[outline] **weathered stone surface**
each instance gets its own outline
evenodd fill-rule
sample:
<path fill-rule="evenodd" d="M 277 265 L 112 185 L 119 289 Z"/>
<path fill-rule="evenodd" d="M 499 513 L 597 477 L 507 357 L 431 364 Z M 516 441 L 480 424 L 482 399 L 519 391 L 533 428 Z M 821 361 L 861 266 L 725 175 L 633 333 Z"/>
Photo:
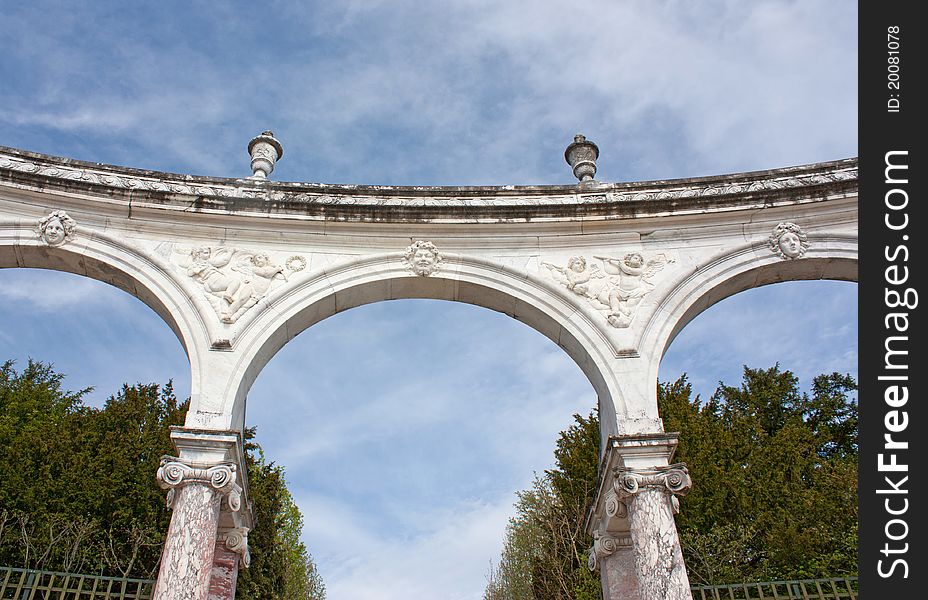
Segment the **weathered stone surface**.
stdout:
<path fill-rule="evenodd" d="M 690 600 L 692 596 L 674 521 L 669 492 L 658 487 L 646 486 L 628 500 L 628 519 L 635 557 L 635 569 L 638 586 L 638 595 L 641 600 Z"/>
<path fill-rule="evenodd" d="M 604 600 L 642 600 L 639 596 L 634 552 L 631 545 L 619 548 L 614 552 L 600 559 L 599 567 Z"/>

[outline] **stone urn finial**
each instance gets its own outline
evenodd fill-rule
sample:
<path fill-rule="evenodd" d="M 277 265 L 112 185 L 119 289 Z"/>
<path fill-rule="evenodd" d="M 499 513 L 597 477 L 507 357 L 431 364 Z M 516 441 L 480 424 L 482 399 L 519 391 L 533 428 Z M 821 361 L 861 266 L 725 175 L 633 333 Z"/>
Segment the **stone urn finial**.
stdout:
<path fill-rule="evenodd" d="M 581 134 L 574 135 L 574 142 L 569 145 L 565 151 L 565 159 L 572 168 L 574 176 L 581 182 L 592 181 L 596 171 L 596 160 L 599 154 L 599 150 L 596 144 L 588 140 Z"/>
<path fill-rule="evenodd" d="M 283 156 L 283 150 L 282 146 L 274 136 L 272 131 L 268 130 L 263 132 L 251 140 L 248 145 L 248 151 L 251 157 L 251 167 L 253 172 L 252 179 L 266 179 L 274 169 L 276 162 Z"/>

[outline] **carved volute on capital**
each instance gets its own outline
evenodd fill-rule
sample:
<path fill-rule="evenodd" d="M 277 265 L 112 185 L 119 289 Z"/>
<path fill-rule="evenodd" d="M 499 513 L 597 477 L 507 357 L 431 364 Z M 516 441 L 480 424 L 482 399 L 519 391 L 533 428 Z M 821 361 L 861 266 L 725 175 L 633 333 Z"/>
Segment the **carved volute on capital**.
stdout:
<path fill-rule="evenodd" d="M 240 555 L 243 564 L 246 568 L 250 566 L 250 562 L 251 558 L 248 543 L 248 537 L 249 529 L 242 527 L 235 527 L 221 534 L 225 545 L 227 549 Z"/>
<path fill-rule="evenodd" d="M 229 509 L 234 512 L 238 512 L 241 507 L 241 498 L 242 488 L 236 483 L 237 466 L 232 463 L 222 463 L 214 465 L 203 465 L 190 462 L 180 458 L 164 455 L 162 459 L 156 477 L 160 487 L 168 490 L 167 501 L 167 507 L 171 508 L 177 491 L 180 487 L 191 484 L 197 484 L 209 486 L 217 492 L 226 496 Z"/>
<path fill-rule="evenodd" d="M 613 522 L 619 521 L 628 517 L 628 509 L 626 504 L 615 492 L 611 492 L 607 497 L 605 507 L 606 516 Z"/>
<path fill-rule="evenodd" d="M 615 478 L 613 485 L 616 494 L 621 498 L 628 498 L 636 495 L 644 488 L 660 489 L 665 491 L 672 496 L 683 495 L 689 492 L 692 482 L 685 464 L 677 463 L 664 467 L 657 467 L 649 469 L 633 469 L 622 467 L 615 469 Z M 678 510 L 677 502 L 673 502 L 674 510 Z"/>
<path fill-rule="evenodd" d="M 630 535 L 617 535 L 603 534 L 598 531 L 594 531 L 593 535 L 594 539 L 593 545 L 589 552 L 588 559 L 588 568 L 592 571 L 596 571 L 599 567 L 601 560 L 606 557 L 611 555 L 622 548 L 629 548 L 633 545 Z"/>

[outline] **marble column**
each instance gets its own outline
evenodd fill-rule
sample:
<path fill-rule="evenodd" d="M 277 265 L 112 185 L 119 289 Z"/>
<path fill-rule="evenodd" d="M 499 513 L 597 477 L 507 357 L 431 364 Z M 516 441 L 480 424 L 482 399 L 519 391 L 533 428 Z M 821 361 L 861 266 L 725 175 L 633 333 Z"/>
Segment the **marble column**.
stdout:
<path fill-rule="evenodd" d="M 176 457 L 164 456 L 157 474 L 157 479 L 161 488 L 168 489 L 167 504 L 173 511 L 164 548 L 153 600 L 207 600 L 222 502 L 227 501 L 232 510 L 240 509 L 241 489 L 236 482 L 236 465 L 232 463 L 209 465 L 198 464 Z"/>
<path fill-rule="evenodd" d="M 247 543 L 247 536 L 248 530 L 244 528 L 235 528 L 225 531 L 220 530 L 216 543 L 209 586 L 208 600 L 234 600 L 238 573 L 240 565 L 248 566 L 250 562 L 250 556 Z"/>
<path fill-rule="evenodd" d="M 671 600 L 692 599 L 673 516 L 680 506 L 676 495 L 685 495 L 691 484 L 686 467 L 681 464 L 669 464 L 677 445 L 677 433 L 646 433 L 609 437 L 601 459 L 600 478 L 593 507 L 587 519 L 586 528 L 595 541 L 590 553 L 590 569 L 599 569 L 604 600 Z"/>
<path fill-rule="evenodd" d="M 615 491 L 626 504 L 630 536 L 635 555 L 635 570 L 638 587 L 638 594 L 641 600 L 691 600 L 692 596 L 673 516 L 679 505 L 675 494 L 685 494 L 691 486 L 691 481 L 685 466 L 680 464 L 647 469 L 619 468 L 614 481 Z"/>
<path fill-rule="evenodd" d="M 163 456 L 156 477 L 159 485 L 167 491 L 167 506 L 173 511 L 162 554 L 153 600 L 207 600 L 216 556 L 216 547 L 219 531 L 228 532 L 238 528 L 247 533 L 253 526 L 253 518 L 247 494 L 247 475 L 244 471 L 244 446 L 239 432 L 172 427 L 171 438 L 178 452 L 178 457 Z"/>

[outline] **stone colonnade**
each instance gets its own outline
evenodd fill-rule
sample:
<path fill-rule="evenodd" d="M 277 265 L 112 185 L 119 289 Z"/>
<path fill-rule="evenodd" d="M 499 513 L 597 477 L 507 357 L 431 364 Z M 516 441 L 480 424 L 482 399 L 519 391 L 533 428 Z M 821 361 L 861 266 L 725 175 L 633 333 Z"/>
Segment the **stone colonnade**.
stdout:
<path fill-rule="evenodd" d="M 239 567 L 248 563 L 247 535 L 253 526 L 242 440 L 247 393 L 263 368 L 290 339 L 325 318 L 366 303 L 409 298 L 429 298 L 473 304 L 509 315 L 551 339 L 580 367 L 598 396 L 601 425 L 600 482 L 587 528 L 595 540 L 589 563 L 601 573 L 605 599 L 667 600 L 691 597 L 672 514 L 691 484 L 685 466 L 672 463 L 677 437 L 664 431 L 656 403 L 659 360 L 681 327 L 712 304 L 746 289 L 785 280 L 857 279 L 857 159 L 747 173 L 670 181 L 597 183 L 588 158 L 574 156 L 580 184 L 559 186 L 404 187 L 277 183 L 266 179 L 282 150 L 264 133 L 252 142 L 254 178 L 236 179 L 198 177 L 101 165 L 0 147 L 0 268 L 44 268 L 74 273 L 109 283 L 140 299 L 164 319 L 184 347 L 191 365 L 191 402 L 184 427 L 172 431 L 177 456 L 165 457 L 157 476 L 173 512 L 155 594 L 156 599 L 214 600 L 233 597 Z"/>
<path fill-rule="evenodd" d="M 669 463 L 677 446 L 677 434 L 616 435 L 609 438 L 600 469 L 600 483 L 594 505 L 587 520 L 587 528 L 595 540 L 589 556 L 589 568 L 600 572 L 604 599 L 630 598 L 636 600 L 668 599 L 678 600 L 691 598 L 690 588 L 673 515 L 680 510 L 677 495 L 684 495 L 690 490 L 691 482 L 686 465 Z"/>

